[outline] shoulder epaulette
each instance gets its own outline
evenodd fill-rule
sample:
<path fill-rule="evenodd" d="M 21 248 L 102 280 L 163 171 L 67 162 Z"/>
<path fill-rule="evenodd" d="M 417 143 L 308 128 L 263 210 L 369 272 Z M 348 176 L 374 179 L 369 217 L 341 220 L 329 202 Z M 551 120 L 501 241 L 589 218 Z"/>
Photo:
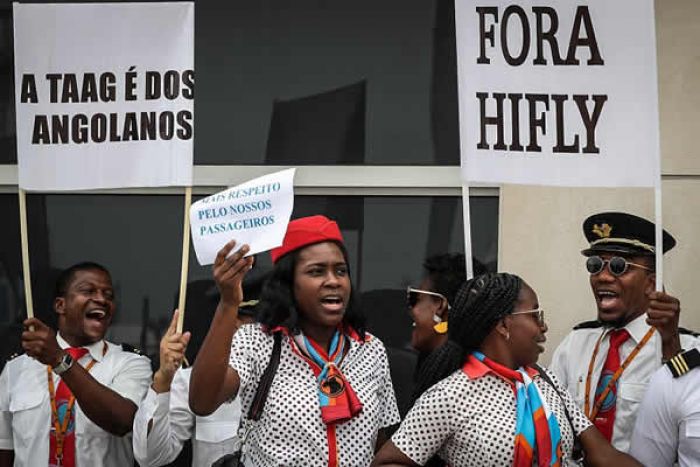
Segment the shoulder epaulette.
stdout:
<path fill-rule="evenodd" d="M 598 328 L 602 327 L 602 323 L 600 321 L 596 320 L 591 320 L 593 321 L 589 321 L 583 322 L 578 324 L 573 327 L 574 330 L 585 329 L 589 329 Z"/>
<path fill-rule="evenodd" d="M 6 360 L 6 362 L 8 362 L 22 355 L 22 353 L 12 353 Z"/>
<path fill-rule="evenodd" d="M 134 353 L 138 355 L 143 355 L 143 353 L 137 348 L 131 345 L 126 343 L 122 343 L 121 346 L 123 351 Z"/>
<path fill-rule="evenodd" d="M 675 378 L 677 378 L 687 373 L 694 368 L 700 366 L 700 351 L 696 348 L 678 354 L 670 359 L 665 363 Z"/>
<path fill-rule="evenodd" d="M 686 328 L 680 327 L 678 329 L 679 334 L 690 335 L 694 337 L 700 337 L 700 333 L 697 332 Z"/>

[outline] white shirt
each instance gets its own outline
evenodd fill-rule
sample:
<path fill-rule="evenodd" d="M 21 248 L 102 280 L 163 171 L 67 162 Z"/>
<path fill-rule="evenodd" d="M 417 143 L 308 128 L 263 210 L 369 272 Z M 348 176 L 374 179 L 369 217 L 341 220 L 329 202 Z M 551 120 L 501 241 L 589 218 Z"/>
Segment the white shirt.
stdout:
<path fill-rule="evenodd" d="M 48 465 L 51 412 L 46 366 L 27 355 L 22 355 L 6 363 L 0 378 L 0 450 L 14 450 L 15 456 L 14 466 L 36 467 Z M 89 373 L 100 383 L 138 405 L 150 384 L 152 372 L 148 358 L 123 350 L 121 346 L 107 342 L 107 352 L 103 355 L 104 340 L 85 347 L 90 351 L 77 362 L 84 367 L 94 358 L 97 362 Z M 82 411 L 77 400 L 75 404 L 76 467 L 124 467 L 133 463 L 133 458 L 130 435 L 120 437 L 110 434 L 91 421 Z M 69 346 L 61 337 L 57 336 L 58 344 L 64 349 Z M 61 378 L 54 374 L 54 384 L 57 388 Z"/>
<path fill-rule="evenodd" d="M 477 364 L 466 370 L 458 370 L 430 388 L 420 397 L 392 437 L 392 441 L 397 448 L 412 460 L 421 465 L 436 454 L 452 466 L 496 467 L 512 465 L 515 447 L 516 401 L 513 386 L 487 369 L 485 365 Z M 577 465 L 570 459 L 574 438 L 572 424 L 577 436 L 592 425 L 575 404 L 571 397 L 550 372 L 549 376 L 560 392 L 538 375 L 533 375 L 533 382 L 538 387 L 551 411 L 556 416 L 561 432 L 561 446 L 564 457 L 563 465 Z M 565 405 L 572 419 L 569 424 L 564 407 Z"/>
<path fill-rule="evenodd" d="M 322 420 L 316 379 L 308 363 L 292 351 L 289 337 L 283 337 L 280 360 L 261 418 L 249 433 L 246 444 L 246 464 L 258 467 L 287 466 L 329 466 L 329 447 L 327 427 Z M 362 411 L 352 419 L 335 425 L 338 466 L 368 466 L 374 455 L 374 449 L 379 429 L 398 423 L 400 419 L 390 375 L 386 350 L 379 339 L 367 333 L 368 340 L 363 343 L 351 338 L 350 347 L 339 368 L 363 405 Z M 243 325 L 233 337 L 230 364 L 240 376 L 240 395 L 242 410 L 247 414 L 260 378 L 270 359 L 274 338 L 262 331 L 259 324 Z"/>
<path fill-rule="evenodd" d="M 649 387 L 640 406 L 631 442 L 630 454 L 648 467 L 658 467 L 671 466 L 677 458 L 679 467 L 696 467 L 700 465 L 700 368 L 675 379 L 668 368 L 664 365 L 653 376 L 649 383 Z"/>
<path fill-rule="evenodd" d="M 574 330 L 566 336 L 555 351 L 550 368 L 573 396 L 577 404 L 583 409 L 585 402 L 585 388 L 589 365 L 596 343 L 601 335 L 606 334 L 600 344 L 591 375 L 589 407 L 593 407 L 596 387 L 609 349 L 609 332 L 611 328 L 597 327 Z M 653 336 L 640 351 L 621 375 L 618 382 L 616 413 L 613 429 L 612 445 L 623 453 L 628 451 L 638 408 L 652 374 L 662 365 L 662 344 L 660 334 L 656 331 Z M 622 363 L 642 339 L 650 328 L 646 323 L 645 314 L 626 324 L 625 328 L 631 336 L 620 346 L 620 359 Z M 680 345 L 684 348 L 693 348 L 697 340 L 693 336 L 682 334 Z"/>
<path fill-rule="evenodd" d="M 208 466 L 225 455 L 235 452 L 237 445 L 237 434 L 240 418 L 240 403 L 237 397 L 233 402 L 224 404 L 208 417 L 198 417 L 190 410 L 188 399 L 191 368 L 176 371 L 169 392 L 158 394 L 150 387 L 134 418 L 133 439 L 134 456 L 142 467 L 155 467 L 165 465 L 175 460 L 182 449 L 184 441 L 192 438 L 193 453 L 192 466 Z M 148 425 L 152 419 L 152 426 L 149 434 Z"/>

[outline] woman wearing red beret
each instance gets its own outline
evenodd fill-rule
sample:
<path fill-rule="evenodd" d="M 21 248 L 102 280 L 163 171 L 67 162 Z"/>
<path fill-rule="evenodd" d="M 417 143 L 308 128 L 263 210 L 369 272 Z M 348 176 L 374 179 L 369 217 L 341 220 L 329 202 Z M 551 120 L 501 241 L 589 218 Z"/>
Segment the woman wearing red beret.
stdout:
<path fill-rule="evenodd" d="M 282 246 L 272 250 L 273 271 L 261 294 L 258 315 L 260 323 L 238 326 L 237 309 L 242 300 L 241 281 L 253 261 L 244 257 L 249 248 L 245 245 L 236 253 L 226 258 L 236 243 L 231 241 L 221 250 L 214 264 L 214 277 L 222 295 L 214 318 L 193 370 L 189 405 L 197 415 L 208 415 L 223 403 L 240 394 L 243 413 L 247 412 L 253 401 L 258 384 L 271 358 L 276 337 L 280 335 L 281 345 L 279 362 L 259 421 L 246 423 L 244 464 L 256 466 L 313 466 L 369 465 L 376 449 L 384 441 L 383 428 L 400 422 L 385 349 L 378 339 L 365 332 L 363 317 L 353 302 L 347 254 L 338 225 L 324 216 L 311 216 L 290 222 Z"/>

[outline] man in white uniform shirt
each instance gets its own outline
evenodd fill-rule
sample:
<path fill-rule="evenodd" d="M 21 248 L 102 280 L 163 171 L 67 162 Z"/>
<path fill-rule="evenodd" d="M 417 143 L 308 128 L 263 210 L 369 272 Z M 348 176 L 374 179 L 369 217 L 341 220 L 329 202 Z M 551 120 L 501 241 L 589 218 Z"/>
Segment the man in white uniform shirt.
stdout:
<path fill-rule="evenodd" d="M 221 406 L 217 411 L 206 417 L 195 416 L 189 407 L 189 384 L 191 368 L 180 368 L 189 338 L 189 332 L 182 334 L 176 332 L 177 311 L 170 326 L 160 343 L 160 366 L 154 376 L 154 381 L 141 404 L 134 419 L 133 436 L 133 445 L 135 458 L 142 467 L 157 467 L 169 464 L 177 458 L 187 440 L 192 438 L 192 465 L 209 467 L 218 459 L 235 451 L 237 447 L 237 434 L 240 418 L 240 403 L 238 398 Z"/>
<path fill-rule="evenodd" d="M 208 467 L 226 455 L 234 452 L 238 447 L 237 437 L 241 413 L 239 398 L 225 403 L 209 416 L 196 416 L 189 407 L 189 387 L 191 368 L 181 368 L 191 336 L 190 332 L 176 333 L 178 314 L 176 310 L 170 325 L 160 342 L 160 365 L 154 376 L 154 380 L 139 408 L 134 419 L 133 436 L 134 456 L 142 467 L 157 467 L 169 464 L 177 458 L 187 440 L 192 439 L 192 467 Z M 240 305 L 239 318 L 242 323 L 253 322 L 257 299 L 250 299 L 258 296 L 266 275 L 257 277 L 252 275 L 243 285 L 246 300 Z M 204 302 L 197 305 L 206 307 L 213 297 L 209 297 L 209 293 L 203 293 Z M 196 309 L 196 319 L 201 322 L 206 320 L 201 315 L 207 311 Z"/>
<path fill-rule="evenodd" d="M 640 407 L 631 442 L 630 454 L 646 466 L 661 467 L 674 465 L 676 461 L 679 467 L 695 467 L 700 465 L 700 369 L 700 352 L 697 347 L 674 357 L 654 374 Z"/>
<path fill-rule="evenodd" d="M 586 265 L 598 311 L 598 320 L 580 324 L 563 340 L 554 353 L 551 368 L 587 415 L 615 448 L 627 453 L 639 405 L 651 376 L 662 364 L 684 348 L 694 347 L 694 336 L 679 333 L 680 304 L 678 299 L 663 292 L 655 292 L 655 237 L 654 224 L 642 218 L 626 213 L 608 212 L 593 215 L 584 221 L 583 229 L 590 246 L 581 253 L 587 257 Z M 663 231 L 663 251 L 667 252 L 677 243 L 670 234 Z"/>
<path fill-rule="evenodd" d="M 21 466 L 32 467 L 61 465 L 67 467 L 123 467 L 133 464 L 130 433 L 137 406 L 147 390 L 152 374 L 149 360 L 129 348 L 105 341 L 104 336 L 111 322 L 115 308 L 111 277 L 104 267 L 94 263 L 81 263 L 64 270 L 57 281 L 54 308 L 58 316 L 58 334 L 36 318 L 25 319 L 21 345 L 26 353 L 8 362 L 0 376 L 0 466 Z"/>

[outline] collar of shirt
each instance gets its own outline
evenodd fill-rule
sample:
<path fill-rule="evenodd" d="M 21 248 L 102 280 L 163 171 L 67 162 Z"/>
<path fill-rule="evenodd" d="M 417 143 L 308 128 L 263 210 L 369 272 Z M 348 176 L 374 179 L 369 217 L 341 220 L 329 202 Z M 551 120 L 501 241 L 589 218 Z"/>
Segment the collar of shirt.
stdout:
<path fill-rule="evenodd" d="M 624 327 L 629 333 L 631 338 L 636 346 L 644 337 L 650 327 L 646 322 L 647 315 L 644 313 L 630 322 Z M 609 327 L 604 333 L 608 334 L 614 329 Z"/>
<path fill-rule="evenodd" d="M 91 357 L 99 363 L 104 357 L 103 353 L 103 349 L 105 344 L 105 340 L 100 340 L 96 342 L 88 345 L 80 346 L 87 349 Z M 72 346 L 61 336 L 59 331 L 56 336 L 57 341 L 60 347 L 63 349 L 65 349 Z"/>
<path fill-rule="evenodd" d="M 344 331 L 344 334 L 350 337 L 351 341 L 362 343 L 369 342 L 372 338 L 371 334 L 366 332 L 364 341 L 362 340 L 357 332 L 351 326 L 347 326 Z M 287 327 L 279 325 L 270 329 L 265 326 L 261 326 L 261 328 L 264 332 L 269 334 L 277 332 L 282 332 L 284 335 L 289 337 L 293 335 Z"/>
<path fill-rule="evenodd" d="M 503 377 L 479 360 L 471 355 L 470 354 L 462 369 L 469 379 L 477 379 L 489 373 L 493 374 L 493 375 L 503 379 Z M 538 371 L 530 367 L 526 367 L 527 374 L 532 378 L 539 375 Z"/>

